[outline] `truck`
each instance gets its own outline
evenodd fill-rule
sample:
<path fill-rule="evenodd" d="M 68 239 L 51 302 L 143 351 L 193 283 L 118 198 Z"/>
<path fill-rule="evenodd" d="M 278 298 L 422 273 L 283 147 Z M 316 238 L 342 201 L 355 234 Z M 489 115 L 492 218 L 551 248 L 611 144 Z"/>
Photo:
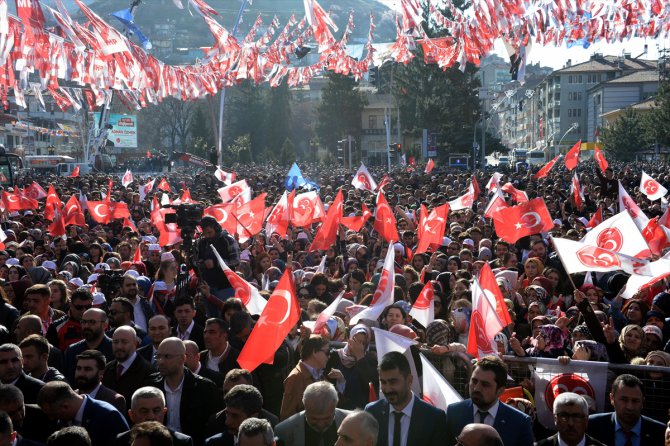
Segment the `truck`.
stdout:
<path fill-rule="evenodd" d="M 24 168 L 29 169 L 34 169 L 38 171 L 44 171 L 62 176 L 66 176 L 72 173 L 77 166 L 79 166 L 81 175 L 87 174 L 92 170 L 92 166 L 88 163 L 78 163 L 73 157 L 62 155 L 37 155 L 35 156 L 25 156 L 23 164 Z"/>
<path fill-rule="evenodd" d="M 532 166 L 533 165 L 541 165 L 546 162 L 546 158 L 545 154 L 544 149 L 535 149 L 528 152 L 527 163 Z"/>
<path fill-rule="evenodd" d="M 528 152 L 527 149 L 518 148 L 511 150 L 511 164 L 515 165 L 518 163 L 526 163 L 527 161 L 527 156 Z"/>

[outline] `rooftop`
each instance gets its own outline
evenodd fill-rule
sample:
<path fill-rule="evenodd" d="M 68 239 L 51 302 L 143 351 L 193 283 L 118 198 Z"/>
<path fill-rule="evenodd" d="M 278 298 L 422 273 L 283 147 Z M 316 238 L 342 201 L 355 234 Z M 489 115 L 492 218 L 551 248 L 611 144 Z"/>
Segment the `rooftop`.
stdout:
<path fill-rule="evenodd" d="M 578 64 L 565 67 L 554 72 L 559 74 L 566 73 L 604 72 L 624 70 L 624 71 L 643 70 L 655 70 L 657 67 L 657 62 L 653 60 L 633 59 L 629 55 L 621 56 L 612 56 L 614 55 L 605 56 L 598 54 L 594 54 L 589 61 Z"/>

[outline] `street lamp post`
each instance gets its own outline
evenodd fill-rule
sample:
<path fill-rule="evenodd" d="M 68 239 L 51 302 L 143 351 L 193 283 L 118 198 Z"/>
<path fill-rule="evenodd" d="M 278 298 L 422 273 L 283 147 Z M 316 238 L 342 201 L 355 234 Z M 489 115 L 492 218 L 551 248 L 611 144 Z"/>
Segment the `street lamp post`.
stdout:
<path fill-rule="evenodd" d="M 570 132 L 579 128 L 579 125 L 576 121 L 575 124 L 574 122 L 563 135 L 560 139 L 558 144 L 557 147 L 560 154 L 560 149 L 562 141 L 567 135 Z"/>

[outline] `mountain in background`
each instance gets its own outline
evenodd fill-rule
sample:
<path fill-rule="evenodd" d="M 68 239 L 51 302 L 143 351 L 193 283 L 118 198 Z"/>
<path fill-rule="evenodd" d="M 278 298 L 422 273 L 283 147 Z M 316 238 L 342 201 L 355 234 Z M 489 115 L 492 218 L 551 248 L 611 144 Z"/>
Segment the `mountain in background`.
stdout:
<path fill-rule="evenodd" d="M 206 25 L 197 12 L 189 9 L 188 0 L 182 0 L 183 10 L 178 9 L 172 0 L 146 0 L 139 5 L 134 21 L 152 42 L 164 40 L 168 37 L 172 39 L 174 48 L 192 48 L 212 45 L 213 39 Z M 374 13 L 376 28 L 374 34 L 374 42 L 386 42 L 395 40 L 394 12 L 384 5 L 376 1 L 366 0 L 320 0 L 322 7 L 331 13 L 331 17 L 340 29 L 334 34 L 336 39 L 340 38 L 346 26 L 349 11 L 353 9 L 355 28 L 350 40 L 351 43 L 362 43 L 366 41 L 369 30 L 369 13 Z M 265 25 L 269 24 L 274 16 L 278 16 L 281 30 L 293 13 L 299 21 L 305 14 L 302 0 L 255 0 L 245 10 L 242 22 L 239 27 L 238 37 L 246 35 L 260 13 Z M 231 32 L 241 3 L 229 0 L 207 0 L 208 4 L 221 15 L 216 20 Z M 96 1 L 84 0 L 95 12 L 118 29 L 123 29 L 119 22 L 109 15 L 113 12 L 130 6 L 130 1 L 123 2 L 106 0 Z M 77 21 L 84 21 L 83 17 L 73 0 L 62 0 L 70 13 Z M 53 0 L 42 0 L 42 3 L 53 7 Z M 14 2 L 9 1 L 10 12 L 14 13 Z M 261 27 L 261 31 L 257 35 L 257 39 L 265 31 L 265 27 Z M 49 14 L 45 14 L 50 22 Z"/>

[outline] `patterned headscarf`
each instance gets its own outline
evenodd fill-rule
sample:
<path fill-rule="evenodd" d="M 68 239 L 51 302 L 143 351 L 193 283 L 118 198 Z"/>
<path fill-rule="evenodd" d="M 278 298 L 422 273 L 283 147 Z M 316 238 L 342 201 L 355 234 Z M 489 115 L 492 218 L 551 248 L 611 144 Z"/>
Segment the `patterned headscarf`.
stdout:
<path fill-rule="evenodd" d="M 580 346 L 590 351 L 590 356 L 588 360 L 590 361 L 605 362 L 609 362 L 609 359 L 606 347 L 604 344 L 591 340 L 580 340 L 575 342 L 574 346 L 575 350 Z"/>
<path fill-rule="evenodd" d="M 453 341 L 451 328 L 447 322 L 441 319 L 437 319 L 427 325 L 426 330 L 426 341 L 429 346 L 438 345 L 446 346 Z"/>
<path fill-rule="evenodd" d="M 565 345 L 566 338 L 562 330 L 558 326 L 550 324 L 540 326 L 540 333 L 544 338 L 546 342 L 545 351 L 550 350 L 554 350 L 563 349 Z"/>
<path fill-rule="evenodd" d="M 537 301 L 546 304 L 548 294 L 547 292 L 542 286 L 538 285 L 530 285 L 526 288 L 526 292 L 527 294 L 530 289 L 536 293 L 537 297 Z"/>

